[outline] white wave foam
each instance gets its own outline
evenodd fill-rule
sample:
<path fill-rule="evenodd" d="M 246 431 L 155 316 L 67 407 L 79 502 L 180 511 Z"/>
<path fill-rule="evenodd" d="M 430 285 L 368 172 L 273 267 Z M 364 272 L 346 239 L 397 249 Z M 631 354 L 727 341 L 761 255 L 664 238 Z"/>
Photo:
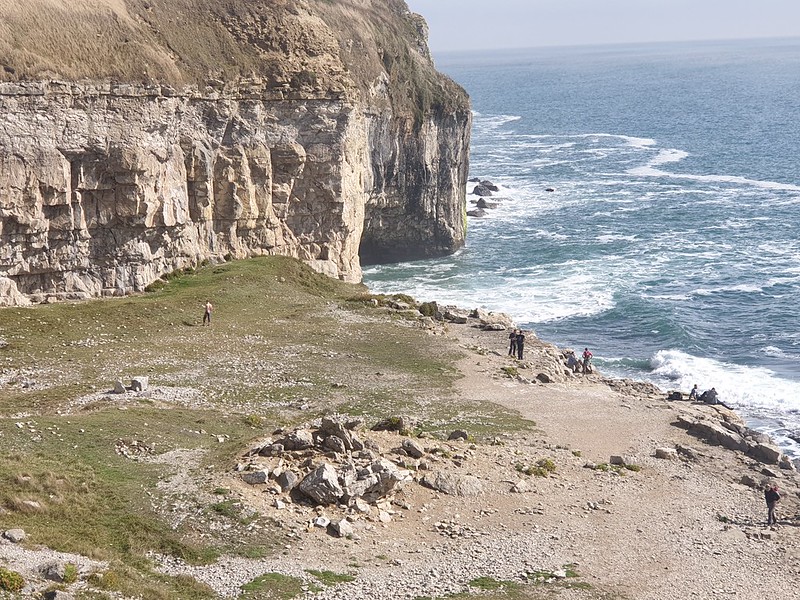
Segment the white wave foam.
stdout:
<path fill-rule="evenodd" d="M 680 161 L 689 156 L 689 153 L 678 149 L 667 149 L 665 150 L 661 150 L 656 157 L 651 160 L 647 165 L 656 166 Z"/>
<path fill-rule="evenodd" d="M 652 374 L 679 389 L 688 390 L 697 382 L 701 390 L 715 387 L 722 401 L 745 412 L 753 413 L 764 410 L 785 415 L 788 411 L 800 411 L 800 382 L 782 379 L 769 369 L 758 367 L 750 367 L 721 362 L 711 359 L 696 357 L 677 350 L 664 350 L 656 353 L 651 360 Z"/>
<path fill-rule="evenodd" d="M 755 180 L 739 176 L 709 175 L 681 174 L 668 172 L 655 168 L 658 163 L 651 162 L 644 166 L 628 169 L 626 173 L 639 177 L 662 177 L 674 179 L 679 179 L 703 182 L 708 183 L 716 183 L 733 184 L 780 191 L 791 191 L 800 192 L 800 186 L 791 184 L 787 184 L 776 182 Z"/>

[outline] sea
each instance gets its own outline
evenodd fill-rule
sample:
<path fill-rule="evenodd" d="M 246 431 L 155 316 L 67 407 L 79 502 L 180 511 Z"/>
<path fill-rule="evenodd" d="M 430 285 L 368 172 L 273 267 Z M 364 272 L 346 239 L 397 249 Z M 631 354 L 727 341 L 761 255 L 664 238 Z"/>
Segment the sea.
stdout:
<path fill-rule="evenodd" d="M 406 292 L 421 300 L 510 313 L 518 325 L 559 346 L 591 350 L 602 374 L 653 382 L 664 390 L 716 389 L 721 400 L 733 407 L 754 428 L 772 435 L 791 457 L 800 455 L 800 38 L 446 53 L 434 56 L 438 68 L 465 88 L 472 98 L 473 118 L 470 177 L 490 180 L 501 189 L 486 200 L 498 204 L 482 217 L 469 217 L 466 247 L 449 257 L 366 268 L 363 281 L 377 292 Z M 478 199 L 467 185 L 468 210 Z"/>

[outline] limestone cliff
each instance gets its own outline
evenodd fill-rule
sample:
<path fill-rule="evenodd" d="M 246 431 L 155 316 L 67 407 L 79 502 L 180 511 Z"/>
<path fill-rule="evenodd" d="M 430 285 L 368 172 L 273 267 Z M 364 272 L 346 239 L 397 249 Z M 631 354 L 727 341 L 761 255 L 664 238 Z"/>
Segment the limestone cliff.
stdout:
<path fill-rule="evenodd" d="M 464 244 L 464 199 L 470 119 L 468 100 L 460 87 L 436 72 L 427 49 L 425 22 L 400 0 L 31 0 L 25 3 L 0 0 L 0 255 L 0 304 L 121 294 L 142 289 L 163 274 L 204 261 L 278 253 L 300 258 L 328 275 L 352 281 L 361 279 L 360 264 L 445 254 Z"/>

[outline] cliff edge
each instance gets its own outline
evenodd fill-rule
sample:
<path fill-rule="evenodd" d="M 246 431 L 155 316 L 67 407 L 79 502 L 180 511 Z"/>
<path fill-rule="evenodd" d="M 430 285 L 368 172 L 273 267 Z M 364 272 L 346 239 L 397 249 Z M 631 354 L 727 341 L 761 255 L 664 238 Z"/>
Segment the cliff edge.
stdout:
<path fill-rule="evenodd" d="M 123 294 L 141 290 L 164 274 L 203 262 L 275 253 L 299 258 L 326 275 L 349 281 L 360 281 L 362 264 L 445 255 L 463 245 L 470 118 L 469 101 L 461 88 L 435 70 L 427 46 L 427 25 L 400 0 L 277 0 L 266 2 L 239 0 L 34 0 L 23 4 L 0 1 L 0 305 Z"/>

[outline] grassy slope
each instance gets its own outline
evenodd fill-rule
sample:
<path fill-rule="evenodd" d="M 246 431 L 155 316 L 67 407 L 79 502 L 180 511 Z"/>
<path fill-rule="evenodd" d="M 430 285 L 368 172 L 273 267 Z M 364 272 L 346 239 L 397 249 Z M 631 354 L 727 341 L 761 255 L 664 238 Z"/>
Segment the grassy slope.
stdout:
<path fill-rule="evenodd" d="M 218 499 L 209 501 L 214 485 L 198 477 L 206 497 L 171 498 L 155 485 L 174 471 L 172 466 L 131 460 L 114 452 L 118 440 L 141 440 L 159 454 L 178 449 L 203 450 L 197 474 L 229 471 L 252 441 L 279 427 L 337 410 L 364 415 L 368 422 L 403 412 L 421 417 L 423 428 L 442 434 L 458 426 L 489 435 L 517 424 L 514 416 L 492 407 L 458 406 L 450 395 L 456 353 L 398 316 L 365 305 L 365 288 L 331 280 L 290 259 L 275 257 L 211 266 L 173 279 L 158 291 L 135 297 L 0 311 L 0 336 L 9 344 L 0 350 L 0 502 L 7 512 L 0 514 L 0 529 L 22 526 L 34 542 L 112 562 L 113 573 L 103 585 L 128 592 L 145 590 L 148 598 L 203 597 L 195 583 L 159 577 L 150 571 L 144 554 L 151 549 L 203 563 L 226 551 L 250 556 L 269 554 L 281 543 L 280 533 L 249 535 L 246 530 L 222 537 L 203 535 L 215 521 L 244 525 L 260 518 Z M 75 400 L 110 388 L 117 376 L 125 381 L 142 373 L 150 376 L 151 386 L 199 389 L 201 401 L 188 406 L 166 402 L 142 400 L 123 403 L 100 399 L 77 405 Z M 196 516 L 171 529 L 158 509 L 174 501 L 193 503 Z M 202 307 L 208 297 L 215 305 L 213 326 L 201 327 Z M 39 501 L 41 509 L 27 507 L 25 500 Z M 217 436 L 228 436 L 228 442 L 219 444 Z"/>

